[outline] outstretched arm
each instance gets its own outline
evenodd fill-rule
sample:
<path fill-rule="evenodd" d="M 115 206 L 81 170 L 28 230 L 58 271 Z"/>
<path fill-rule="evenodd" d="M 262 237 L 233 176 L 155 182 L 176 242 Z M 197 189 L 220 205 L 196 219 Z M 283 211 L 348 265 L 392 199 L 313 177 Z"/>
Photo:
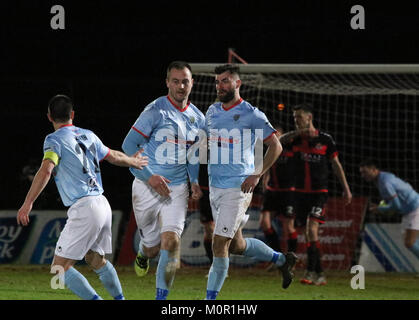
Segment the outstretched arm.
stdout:
<path fill-rule="evenodd" d="M 148 157 L 144 156 L 141 156 L 142 149 L 133 154 L 133 156 L 128 156 L 122 152 L 115 150 L 110 149 L 110 154 L 106 157 L 105 161 L 106 160 L 112 164 L 115 165 L 123 167 L 132 167 L 141 170 L 145 166 L 148 164 Z"/>
<path fill-rule="evenodd" d="M 35 201 L 44 189 L 48 183 L 50 179 L 53 170 L 55 166 L 54 162 L 48 159 L 44 159 L 32 182 L 31 186 L 27 194 L 24 202 L 17 214 L 17 223 L 24 226 L 28 225 L 29 221 L 29 213 L 31 212 L 33 205 Z"/>

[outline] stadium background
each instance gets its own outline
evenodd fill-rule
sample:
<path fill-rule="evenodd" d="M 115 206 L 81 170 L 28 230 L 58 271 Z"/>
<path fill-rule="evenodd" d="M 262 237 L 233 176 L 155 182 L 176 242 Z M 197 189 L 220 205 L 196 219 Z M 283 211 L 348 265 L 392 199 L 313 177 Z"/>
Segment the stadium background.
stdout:
<path fill-rule="evenodd" d="M 192 62 L 226 63 L 227 48 L 233 48 L 250 63 L 418 63 L 417 20 L 414 16 L 415 8 L 406 4 L 400 7 L 388 4 L 375 5 L 349 2 L 317 1 L 281 2 L 281 6 L 268 2 L 251 2 L 244 4 L 240 1 L 195 3 L 186 1 L 181 4 L 156 1 L 143 7 L 131 1 L 123 5 L 110 2 L 105 4 L 98 1 L 77 4 L 68 2 L 32 1 L 27 3 L 1 4 L 1 48 L 0 52 L 2 100 L 4 166 L 0 177 L 2 194 L 0 209 L 17 210 L 29 186 L 21 178 L 23 168 L 34 161 L 38 163 L 42 156 L 42 145 L 44 138 L 52 129 L 46 118 L 46 104 L 49 98 L 58 92 L 66 93 L 74 99 L 76 106 L 76 125 L 94 130 L 108 146 L 119 149 L 124 137 L 144 106 L 157 97 L 168 93 L 164 82 L 166 65 L 173 60 L 180 59 Z M 106 194 L 113 208 L 124 212 L 126 222 L 130 211 L 131 177 L 128 171 L 102 164 L 102 173 Z M 66 30 L 55 31 L 50 28 L 50 7 L 55 4 L 62 4 L 66 11 Z M 366 11 L 366 30 L 351 30 L 350 25 L 350 7 L 355 4 L 363 4 Z M 40 199 L 33 209 L 62 209 L 61 203 L 56 200 L 55 186 L 52 184 L 50 198 Z M 344 160 L 354 170 L 356 163 L 349 153 Z M 354 188 L 354 194 L 359 195 L 362 190 Z M 359 180 L 355 185 L 350 177 L 350 185 L 360 186 Z"/>

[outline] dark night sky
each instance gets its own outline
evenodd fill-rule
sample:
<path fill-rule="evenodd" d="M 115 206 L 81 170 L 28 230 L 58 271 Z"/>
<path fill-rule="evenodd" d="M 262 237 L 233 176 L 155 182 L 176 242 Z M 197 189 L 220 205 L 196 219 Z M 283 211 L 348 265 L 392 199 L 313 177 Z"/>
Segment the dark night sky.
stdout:
<path fill-rule="evenodd" d="M 164 83 L 165 69 L 170 61 L 179 59 L 193 62 L 226 63 L 228 48 L 234 48 L 248 63 L 414 63 L 419 61 L 419 21 L 415 5 L 389 3 L 372 5 L 365 1 L 232 1 L 225 1 L 46 1 L 19 1 L 0 4 L 0 77 L 2 92 L 2 114 L 4 134 L 8 137 L 3 148 L 12 158 L 6 158 L 7 167 L 3 167 L 1 179 L 6 201 L 1 207 L 13 208 L 24 199 L 16 196 L 19 170 L 30 157 L 41 158 L 43 138 L 52 130 L 45 117 L 47 100 L 58 92 L 68 93 L 75 99 L 77 125 L 92 128 L 110 147 L 118 149 L 130 126 L 139 114 L 140 108 L 158 96 L 167 93 Z M 50 8 L 57 3 L 63 5 L 66 13 L 66 30 L 52 30 L 50 26 Z M 364 5 L 366 15 L 366 29 L 354 31 L 350 27 L 350 8 L 356 4 Z M 128 173 L 116 185 L 127 186 L 121 193 L 130 195 L 130 177 Z"/>

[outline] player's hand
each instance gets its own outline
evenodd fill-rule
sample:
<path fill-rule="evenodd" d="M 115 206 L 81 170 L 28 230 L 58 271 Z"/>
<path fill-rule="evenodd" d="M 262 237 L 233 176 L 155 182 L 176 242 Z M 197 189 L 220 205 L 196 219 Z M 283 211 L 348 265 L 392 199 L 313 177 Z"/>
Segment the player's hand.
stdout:
<path fill-rule="evenodd" d="M 143 156 L 141 155 L 144 150 L 145 149 L 141 149 L 138 151 L 132 156 L 135 160 L 134 167 L 141 170 L 143 167 L 148 165 L 148 158 L 147 156 Z"/>
<path fill-rule="evenodd" d="M 199 185 L 195 183 L 192 183 L 191 186 L 191 193 L 192 191 L 191 198 L 194 200 L 199 200 L 203 195 L 203 194 Z"/>
<path fill-rule="evenodd" d="M 349 190 L 345 192 L 344 192 L 343 196 L 345 200 L 345 203 L 343 204 L 348 205 L 351 203 L 352 199 L 352 194 Z"/>
<path fill-rule="evenodd" d="M 148 182 L 149 184 L 160 196 L 164 197 L 168 197 L 171 191 L 170 190 L 167 184 L 171 181 L 162 176 L 158 175 L 153 175 L 149 178 Z"/>
<path fill-rule="evenodd" d="M 248 177 L 247 177 L 245 181 L 243 182 L 241 186 L 241 190 L 245 193 L 249 193 L 253 192 L 258 183 L 260 179 L 260 177 L 256 175 L 252 175 Z"/>
<path fill-rule="evenodd" d="M 28 204 L 24 203 L 17 213 L 17 224 L 20 225 L 26 226 L 28 225 L 30 220 L 29 218 L 29 214 L 32 209 L 32 204 Z"/>

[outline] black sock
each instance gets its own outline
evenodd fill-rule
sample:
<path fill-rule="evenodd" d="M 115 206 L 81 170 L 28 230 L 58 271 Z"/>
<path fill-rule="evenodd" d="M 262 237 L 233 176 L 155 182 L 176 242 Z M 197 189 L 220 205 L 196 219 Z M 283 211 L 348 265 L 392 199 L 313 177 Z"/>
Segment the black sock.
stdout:
<path fill-rule="evenodd" d="M 323 269 L 321 263 L 321 255 L 319 247 L 319 243 L 317 241 L 315 244 L 317 251 L 315 267 L 315 272 L 318 273 L 322 273 L 323 271 Z"/>
<path fill-rule="evenodd" d="M 317 261 L 318 251 L 317 247 L 311 241 L 307 249 L 307 272 L 308 270 L 310 272 L 315 271 Z"/>
<path fill-rule="evenodd" d="M 280 252 L 280 242 L 278 236 L 278 235 L 273 228 L 270 228 L 270 229 L 264 232 L 265 237 L 268 245 L 269 246 L 274 250 L 278 252 Z"/>
<path fill-rule="evenodd" d="M 209 240 L 204 239 L 204 242 L 203 242 L 207 257 L 209 258 L 211 265 L 213 261 L 213 259 L 212 245 L 212 241 L 211 239 Z"/>
<path fill-rule="evenodd" d="M 298 241 L 298 235 L 296 231 L 294 231 L 288 235 L 289 237 L 287 241 L 288 248 L 288 252 L 295 252 L 297 251 Z"/>

